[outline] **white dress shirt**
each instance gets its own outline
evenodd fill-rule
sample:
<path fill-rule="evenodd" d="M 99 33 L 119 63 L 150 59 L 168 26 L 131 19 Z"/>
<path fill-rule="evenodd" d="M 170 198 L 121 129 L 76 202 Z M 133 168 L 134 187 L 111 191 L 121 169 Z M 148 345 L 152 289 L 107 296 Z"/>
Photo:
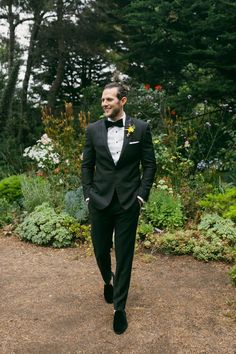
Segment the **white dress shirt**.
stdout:
<path fill-rule="evenodd" d="M 123 119 L 123 127 L 109 127 L 108 130 L 107 135 L 107 139 L 108 147 L 112 156 L 114 162 L 116 165 L 118 161 L 120 156 L 123 144 L 124 138 L 125 121 L 126 117 L 125 112 L 122 117 L 119 119 Z M 108 118 L 109 121 L 113 121 L 112 119 Z"/>

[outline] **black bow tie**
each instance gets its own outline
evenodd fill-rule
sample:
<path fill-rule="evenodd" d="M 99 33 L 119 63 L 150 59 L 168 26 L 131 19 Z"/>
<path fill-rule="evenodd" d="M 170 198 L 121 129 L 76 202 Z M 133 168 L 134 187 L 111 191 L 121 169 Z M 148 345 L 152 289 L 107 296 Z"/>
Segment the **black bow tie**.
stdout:
<path fill-rule="evenodd" d="M 114 122 L 109 120 L 105 120 L 105 125 L 107 130 L 109 127 L 123 127 L 123 119 L 120 119 Z"/>

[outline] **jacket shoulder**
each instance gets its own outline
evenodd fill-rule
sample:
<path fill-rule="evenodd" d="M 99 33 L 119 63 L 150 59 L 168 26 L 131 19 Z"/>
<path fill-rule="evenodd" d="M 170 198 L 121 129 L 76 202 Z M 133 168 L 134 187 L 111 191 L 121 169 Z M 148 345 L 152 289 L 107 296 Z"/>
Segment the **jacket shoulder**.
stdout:
<path fill-rule="evenodd" d="M 96 129 L 104 124 L 104 119 L 100 119 L 96 121 L 88 124 L 87 129 L 91 130 Z"/>
<path fill-rule="evenodd" d="M 134 124 L 135 125 L 141 128 L 145 128 L 149 125 L 148 124 L 147 122 L 140 119 L 134 118 L 132 117 L 131 119 Z"/>

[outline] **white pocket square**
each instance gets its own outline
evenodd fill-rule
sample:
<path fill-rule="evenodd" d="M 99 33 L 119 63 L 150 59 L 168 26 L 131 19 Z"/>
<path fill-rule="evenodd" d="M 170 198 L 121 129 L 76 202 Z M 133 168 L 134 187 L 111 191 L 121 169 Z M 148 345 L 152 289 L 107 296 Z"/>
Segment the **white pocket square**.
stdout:
<path fill-rule="evenodd" d="M 138 141 L 131 141 L 133 142 L 129 142 L 129 144 L 136 144 L 140 142 Z"/>

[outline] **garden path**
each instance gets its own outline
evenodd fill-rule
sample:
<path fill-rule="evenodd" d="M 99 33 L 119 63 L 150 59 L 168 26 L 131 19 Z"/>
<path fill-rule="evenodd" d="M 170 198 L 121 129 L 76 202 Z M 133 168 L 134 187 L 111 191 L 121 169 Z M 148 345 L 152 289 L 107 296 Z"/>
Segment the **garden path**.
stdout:
<path fill-rule="evenodd" d="M 128 330 L 121 337 L 114 334 L 112 329 L 113 307 L 105 303 L 102 296 L 103 286 L 93 257 L 86 255 L 85 251 L 77 248 L 63 249 L 44 248 L 21 242 L 15 236 L 8 237 L 0 236 L 0 354 L 9 354 L 121 354 L 183 354 L 187 353 L 200 354 L 236 354 L 236 290 L 229 282 L 227 275 L 228 265 L 221 263 L 208 263 L 199 262 L 190 257 L 183 256 L 179 257 L 158 255 L 154 256 L 137 254 L 134 261 L 133 274 L 127 309 L 129 324 Z"/>

